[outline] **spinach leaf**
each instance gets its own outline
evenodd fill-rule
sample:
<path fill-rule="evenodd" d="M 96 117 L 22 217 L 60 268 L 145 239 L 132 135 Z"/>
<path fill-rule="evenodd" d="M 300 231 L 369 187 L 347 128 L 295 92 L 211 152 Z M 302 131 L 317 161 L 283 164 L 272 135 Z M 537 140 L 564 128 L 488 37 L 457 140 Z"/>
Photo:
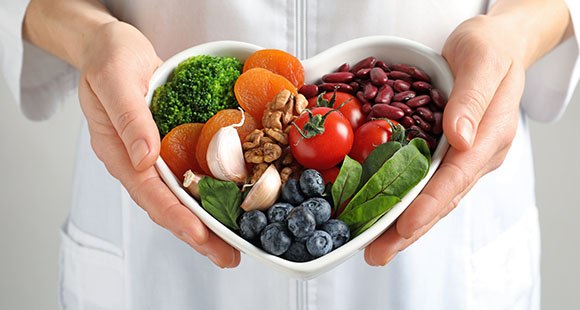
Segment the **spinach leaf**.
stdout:
<path fill-rule="evenodd" d="M 334 204 L 334 214 L 338 211 L 344 202 L 351 198 L 355 194 L 361 177 L 362 169 L 361 165 L 358 161 L 351 159 L 348 155 L 346 155 L 339 173 L 332 187 L 332 196 Z"/>
<path fill-rule="evenodd" d="M 431 162 L 431 153 L 429 149 L 428 145 L 424 139 L 420 138 L 414 138 L 408 143 L 417 147 L 418 150 L 427 158 L 429 166 L 430 166 Z"/>
<path fill-rule="evenodd" d="M 238 187 L 234 182 L 217 180 L 210 177 L 203 177 L 200 181 L 198 186 L 202 204 L 202 207 L 224 225 L 234 230 L 239 230 L 237 220 L 243 211 L 241 207 L 242 198 L 242 194 Z"/>
<path fill-rule="evenodd" d="M 353 233 L 360 234 L 369 227 L 388 211 L 397 203 L 401 201 L 399 197 L 381 195 L 381 196 L 352 208 L 347 211 L 346 210 L 337 218 L 345 222 Z"/>
<path fill-rule="evenodd" d="M 376 172 L 354 197 L 346 207 L 344 213 L 353 208 L 383 196 L 391 196 L 402 197 L 422 179 L 426 174 L 429 168 L 430 160 L 417 148 L 416 144 L 421 142 L 406 145 L 399 150 Z"/>
<path fill-rule="evenodd" d="M 359 235 L 365 231 L 377 222 L 386 212 L 390 211 L 390 209 L 385 212 L 373 218 L 361 226 L 351 231 L 351 238 L 354 238 Z"/>
<path fill-rule="evenodd" d="M 382 144 L 378 146 L 369 154 L 367 158 L 364 162 L 362 166 L 362 174 L 358 188 L 362 188 L 370 178 L 373 175 L 382 167 L 384 163 L 392 157 L 392 155 L 402 147 L 401 143 L 395 141 L 391 141 Z"/>

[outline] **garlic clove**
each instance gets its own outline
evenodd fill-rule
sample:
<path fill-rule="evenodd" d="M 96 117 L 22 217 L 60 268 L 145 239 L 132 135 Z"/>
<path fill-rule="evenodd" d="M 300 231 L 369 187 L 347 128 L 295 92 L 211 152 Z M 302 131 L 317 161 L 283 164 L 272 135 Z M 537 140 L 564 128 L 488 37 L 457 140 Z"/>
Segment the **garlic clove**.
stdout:
<path fill-rule="evenodd" d="M 281 190 L 282 184 L 280 176 L 275 166 L 272 163 L 253 186 L 241 205 L 242 209 L 246 211 L 257 209 L 260 210 L 265 210 L 275 203 L 279 196 Z"/>
<path fill-rule="evenodd" d="M 242 144 L 236 130 L 232 125 L 219 129 L 210 142 L 206 155 L 209 168 L 214 177 L 220 180 L 228 181 L 232 181 L 238 184 L 242 184 L 246 181 L 248 174 L 242 148 Z"/>
<path fill-rule="evenodd" d="M 190 169 L 184 174 L 184 178 L 183 185 L 193 197 L 199 200 L 201 197 L 199 193 L 198 186 L 198 185 L 201 180 L 206 175 L 197 174 L 193 173 Z"/>

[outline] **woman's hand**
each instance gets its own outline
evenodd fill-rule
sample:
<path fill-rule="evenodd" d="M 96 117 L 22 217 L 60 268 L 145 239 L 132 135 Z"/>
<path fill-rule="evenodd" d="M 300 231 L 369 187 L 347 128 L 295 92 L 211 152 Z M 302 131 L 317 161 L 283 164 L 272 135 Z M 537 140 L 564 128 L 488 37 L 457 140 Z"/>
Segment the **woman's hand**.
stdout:
<path fill-rule="evenodd" d="M 162 180 L 153 165 L 159 154 L 160 146 L 160 136 L 145 100 L 150 78 L 155 69 L 162 63 L 148 40 L 135 28 L 127 24 L 115 21 L 100 27 L 88 44 L 80 64 L 81 76 L 79 87 L 79 96 L 82 110 L 87 120 L 93 149 L 100 160 L 104 163 L 111 175 L 120 180 L 136 203 L 146 211 L 154 222 L 167 229 L 202 254 L 207 256 L 217 265 L 223 268 L 238 266 L 240 259 L 240 254 L 210 231 L 205 226 L 196 216 L 179 201 Z"/>
<path fill-rule="evenodd" d="M 413 243 L 458 205 L 460 201 L 482 176 L 499 167 L 505 158 L 517 131 L 519 103 L 524 89 L 525 69 L 560 41 L 569 23 L 567 8 L 561 1 L 552 1 L 560 4 L 550 17 L 557 19 L 552 23 L 540 22 L 534 23 L 533 16 L 526 16 L 530 7 L 518 7 L 523 1 L 507 1 L 498 2 L 488 16 L 477 16 L 461 24 L 449 37 L 443 49 L 443 56 L 448 62 L 455 77 L 455 84 L 444 112 L 443 124 L 444 132 L 451 146 L 437 171 L 419 195 L 398 219 L 396 223 L 365 249 L 365 259 L 369 265 L 385 265 L 398 253 Z M 540 31 L 527 34 L 519 30 L 521 22 L 520 18 L 536 27 L 545 27 Z M 538 34 L 546 35 L 546 40 L 542 40 Z M 533 0 L 524 5 L 537 4 Z"/>

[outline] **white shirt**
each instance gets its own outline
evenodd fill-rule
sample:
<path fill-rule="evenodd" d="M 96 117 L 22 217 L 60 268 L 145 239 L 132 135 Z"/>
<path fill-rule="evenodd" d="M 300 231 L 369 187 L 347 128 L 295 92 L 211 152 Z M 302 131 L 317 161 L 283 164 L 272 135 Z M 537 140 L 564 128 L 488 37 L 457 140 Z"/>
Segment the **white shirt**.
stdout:
<path fill-rule="evenodd" d="M 502 167 L 483 177 L 455 210 L 386 267 L 368 267 L 360 254 L 320 277 L 307 282 L 297 281 L 275 271 L 244 255 L 238 269 L 221 270 L 163 229 L 155 225 L 141 209 L 133 203 L 118 181 L 112 178 L 91 150 L 86 126 L 81 130 L 74 181 L 73 203 L 69 220 L 63 230 L 60 300 L 64 308 L 83 309 L 467 309 L 539 309 L 539 237 L 534 195 L 531 151 L 526 123 L 527 116 L 548 122 L 561 115 L 578 80 L 578 46 L 575 38 L 560 46 L 528 71 L 519 128 L 511 149 Z M 163 60 L 183 49 L 203 42 L 226 39 L 245 41 L 269 48 L 283 49 L 305 59 L 337 43 L 365 35 L 387 34 L 413 39 L 440 51 L 448 35 L 462 21 L 487 10 L 487 1 L 442 0 L 372 1 L 291 0 L 219 1 L 149 0 L 135 1 L 110 0 L 104 2 L 115 16 L 136 26 L 150 39 Z M 26 1 L 13 1 L 0 12 L 0 23 L 0 68 L 26 115 L 33 119 L 47 119 L 64 101 L 76 101 L 75 90 L 77 74 L 71 67 L 26 43 L 22 56 L 19 30 Z M 580 16 L 580 9 L 575 2 L 569 1 L 572 17 Z"/>

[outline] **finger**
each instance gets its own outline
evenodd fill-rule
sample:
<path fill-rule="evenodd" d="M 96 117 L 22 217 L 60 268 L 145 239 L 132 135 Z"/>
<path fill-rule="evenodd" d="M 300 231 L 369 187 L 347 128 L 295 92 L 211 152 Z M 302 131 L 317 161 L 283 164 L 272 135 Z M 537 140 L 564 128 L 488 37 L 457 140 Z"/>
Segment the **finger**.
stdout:
<path fill-rule="evenodd" d="M 193 247 L 199 252 L 205 255 L 217 266 L 221 268 L 233 268 L 239 265 L 241 258 L 240 252 L 232 247 L 212 232 L 209 232 L 208 242 L 201 246 L 201 249 L 198 250 L 198 247 Z"/>
<path fill-rule="evenodd" d="M 149 79 L 153 71 L 147 72 L 140 72 L 141 69 L 134 69 L 126 67 L 127 72 L 115 74 L 101 74 L 90 79 L 89 85 L 103 106 L 118 135 L 121 139 L 130 158 L 130 163 L 136 170 L 142 170 L 152 166 L 158 157 L 160 145 L 160 136 L 145 99 Z M 106 80 L 100 76 L 108 76 Z"/>
<path fill-rule="evenodd" d="M 453 59 L 455 79 L 454 86 L 444 112 L 443 123 L 443 130 L 450 144 L 458 150 L 467 150 L 472 146 L 481 120 L 494 96 L 496 91 L 509 69 L 510 65 L 486 52 L 479 53 L 467 48 L 457 50 L 458 55 L 453 55 Z"/>
<path fill-rule="evenodd" d="M 384 266 L 390 262 L 397 254 L 405 249 L 420 238 L 438 222 L 442 217 L 436 217 L 429 223 L 421 228 L 415 235 L 410 238 L 404 238 L 398 233 L 395 227 L 391 227 L 368 246 L 365 249 L 364 257 L 368 265 L 375 266 Z"/>
<path fill-rule="evenodd" d="M 423 226 L 427 224 L 461 193 L 467 192 L 480 177 L 500 166 L 509 149 L 517 128 L 518 108 L 519 99 L 523 90 L 523 77 L 517 71 L 510 71 L 497 91 L 492 103 L 481 122 L 473 148 L 467 151 L 461 152 L 454 148 L 450 148 L 438 169 L 421 193 L 397 220 L 396 227 L 402 237 L 409 238 Z"/>

